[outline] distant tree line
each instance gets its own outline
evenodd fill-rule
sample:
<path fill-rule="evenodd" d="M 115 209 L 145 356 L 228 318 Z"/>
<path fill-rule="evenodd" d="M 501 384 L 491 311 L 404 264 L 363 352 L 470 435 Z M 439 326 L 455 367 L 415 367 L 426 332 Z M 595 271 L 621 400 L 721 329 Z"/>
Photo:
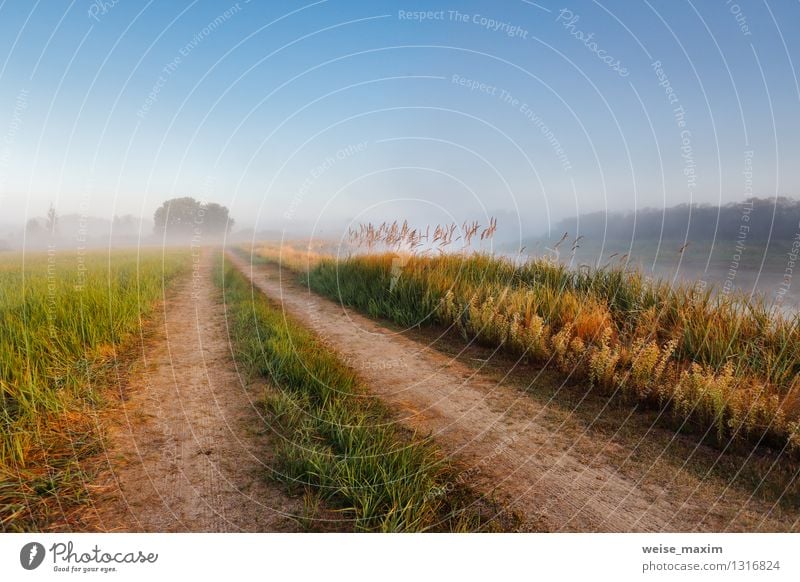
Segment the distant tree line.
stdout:
<path fill-rule="evenodd" d="M 146 242 L 149 232 L 149 221 L 133 215 L 113 216 L 112 220 L 80 214 L 59 214 L 51 203 L 45 217 L 30 217 L 25 224 L 25 245 L 39 245 L 68 240 L 95 243 L 100 241 L 127 242 Z M 168 239 L 172 244 L 192 241 L 208 243 L 217 241 L 231 231 L 234 221 L 230 216 L 228 208 L 217 203 L 199 201 L 191 197 L 180 197 L 165 201 L 153 214 L 153 235 L 159 239 Z M 9 243 L 0 240 L 0 249 L 11 247 Z"/>
<path fill-rule="evenodd" d="M 785 197 L 767 199 L 754 197 L 745 201 L 718 206 L 703 204 L 681 204 L 663 209 L 647 208 L 632 212 L 594 212 L 563 220 L 554 227 L 553 234 L 569 233 L 570 237 L 582 236 L 590 240 L 641 240 L 653 239 L 707 241 L 715 237 L 719 240 L 733 240 L 743 235 L 750 241 L 783 240 L 794 239 L 800 232 L 800 201 Z"/>

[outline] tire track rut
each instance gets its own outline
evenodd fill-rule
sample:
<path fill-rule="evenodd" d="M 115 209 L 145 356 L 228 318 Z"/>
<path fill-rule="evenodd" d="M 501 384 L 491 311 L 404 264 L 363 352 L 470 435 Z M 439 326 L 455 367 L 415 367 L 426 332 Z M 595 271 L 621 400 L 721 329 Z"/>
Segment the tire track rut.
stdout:
<path fill-rule="evenodd" d="M 300 528 L 293 516 L 302 515 L 302 502 L 284 494 L 279 486 L 268 481 L 271 444 L 265 423 L 257 411 L 264 386 L 245 385 L 235 367 L 229 344 L 224 309 L 212 280 L 212 253 L 204 250 L 192 276 L 178 283 L 175 296 L 166 302 L 156 336 L 145 345 L 139 368 L 124 390 L 131 396 L 123 405 L 125 422 L 111 429 L 109 457 L 113 497 L 96 505 L 101 530 L 114 531 L 178 532 L 296 531 Z"/>

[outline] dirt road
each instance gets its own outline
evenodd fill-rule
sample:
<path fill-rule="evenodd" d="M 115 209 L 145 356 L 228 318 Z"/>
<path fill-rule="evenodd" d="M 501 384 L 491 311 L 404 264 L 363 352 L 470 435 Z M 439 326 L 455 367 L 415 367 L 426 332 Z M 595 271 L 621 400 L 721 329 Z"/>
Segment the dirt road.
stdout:
<path fill-rule="evenodd" d="M 301 514 L 301 502 L 286 496 L 278 485 L 267 481 L 269 456 L 273 444 L 258 411 L 261 386 L 244 385 L 233 362 L 227 337 L 224 307 L 212 279 L 211 252 L 204 252 L 199 263 L 166 303 L 157 332 L 145 345 L 141 361 L 123 390 L 130 398 L 125 402 L 120 420 L 109 436 L 113 448 L 108 451 L 112 497 L 96 505 L 99 528 L 111 531 L 182 532 L 289 531 L 300 529 L 292 516 Z"/>
<path fill-rule="evenodd" d="M 678 463 L 655 455 L 643 463 L 628 463 L 637 445 L 595 434 L 593 429 L 570 415 L 556 414 L 511 383 L 500 383 L 462 363 L 299 286 L 290 273 L 268 266 L 251 266 L 241 258 L 230 253 L 225 256 L 254 281 L 255 286 L 312 329 L 357 370 L 371 391 L 392 407 L 401 423 L 432 436 L 437 443 L 464 466 L 463 480 L 482 493 L 501 500 L 523 515 L 523 531 L 793 531 L 800 527 L 796 514 L 784 513 L 717 478 L 689 471 Z"/>

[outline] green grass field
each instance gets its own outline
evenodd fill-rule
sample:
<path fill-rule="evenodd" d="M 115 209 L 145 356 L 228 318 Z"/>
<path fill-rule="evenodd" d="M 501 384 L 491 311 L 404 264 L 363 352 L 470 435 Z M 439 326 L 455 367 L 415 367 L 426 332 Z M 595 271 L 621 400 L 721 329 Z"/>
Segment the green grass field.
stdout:
<path fill-rule="evenodd" d="M 172 279 L 189 269 L 188 252 L 128 251 L 113 252 L 12 254 L 0 255 L 0 522 L 2 530 L 45 530 L 52 521 L 68 522 L 67 512 L 86 497 L 87 468 L 83 462 L 102 450 L 102 435 L 97 423 L 97 412 L 103 405 L 119 348 L 133 343 L 151 311 L 162 298 Z"/>

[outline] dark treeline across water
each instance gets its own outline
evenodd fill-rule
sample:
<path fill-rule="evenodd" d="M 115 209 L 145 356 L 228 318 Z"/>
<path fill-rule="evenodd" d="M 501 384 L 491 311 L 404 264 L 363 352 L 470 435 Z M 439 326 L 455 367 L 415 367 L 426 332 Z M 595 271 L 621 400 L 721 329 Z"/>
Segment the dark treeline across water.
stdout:
<path fill-rule="evenodd" d="M 782 309 L 795 310 L 800 306 L 800 280 L 794 281 L 800 269 L 800 201 L 784 197 L 774 199 L 752 198 L 743 202 L 726 204 L 721 206 L 683 204 L 661 209 L 642 209 L 635 212 L 594 212 L 562 220 L 551 229 L 552 236 L 527 239 L 522 257 L 543 256 L 577 267 L 584 265 L 595 267 L 623 263 L 626 267 L 639 269 L 655 277 L 678 282 L 705 282 L 724 292 L 736 290 L 749 295 L 762 294 L 767 301 L 779 304 Z"/>
<path fill-rule="evenodd" d="M 745 239 L 749 241 L 790 240 L 800 236 L 800 201 L 785 197 L 771 198 L 754 198 L 742 202 L 730 203 L 720 206 L 697 204 L 682 204 L 662 209 L 648 208 L 627 212 L 595 212 L 565 219 L 556 224 L 552 231 L 554 236 L 559 236 L 563 233 L 595 240 L 677 240 L 700 241 Z"/>

